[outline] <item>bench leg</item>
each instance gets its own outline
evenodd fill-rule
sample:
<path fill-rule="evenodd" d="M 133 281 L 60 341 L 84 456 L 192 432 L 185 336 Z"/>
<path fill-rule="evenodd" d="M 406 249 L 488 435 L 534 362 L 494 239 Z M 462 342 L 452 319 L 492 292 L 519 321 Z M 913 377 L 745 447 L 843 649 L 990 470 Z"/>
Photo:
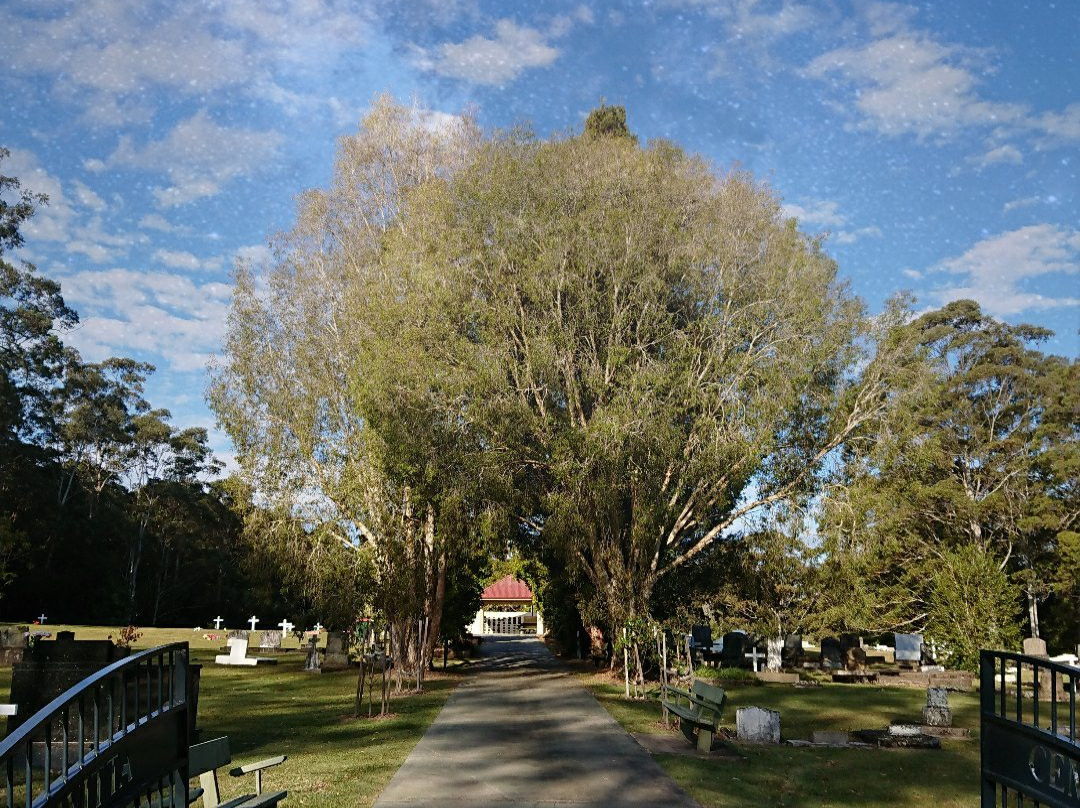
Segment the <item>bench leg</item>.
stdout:
<path fill-rule="evenodd" d="M 712 731 L 701 728 L 698 730 L 697 743 L 697 750 L 700 752 L 710 752 L 711 750 L 713 735 Z"/>
<path fill-rule="evenodd" d="M 684 719 L 680 718 L 680 728 L 685 737 L 692 745 L 696 743 L 697 740 L 695 734 L 695 726 L 691 723 Z"/>

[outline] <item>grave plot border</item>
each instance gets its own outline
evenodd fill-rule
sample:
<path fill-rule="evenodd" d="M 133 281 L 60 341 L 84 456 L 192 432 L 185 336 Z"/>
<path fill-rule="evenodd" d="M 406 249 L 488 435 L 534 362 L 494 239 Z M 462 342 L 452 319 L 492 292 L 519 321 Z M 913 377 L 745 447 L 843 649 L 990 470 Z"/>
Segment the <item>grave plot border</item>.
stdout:
<path fill-rule="evenodd" d="M 1080 739 L 1077 723 L 1077 691 L 1080 686 L 1080 669 L 1045 659 L 1009 652 L 984 650 L 980 652 L 982 808 L 1035 805 L 1050 808 L 1074 808 L 1080 804 Z"/>

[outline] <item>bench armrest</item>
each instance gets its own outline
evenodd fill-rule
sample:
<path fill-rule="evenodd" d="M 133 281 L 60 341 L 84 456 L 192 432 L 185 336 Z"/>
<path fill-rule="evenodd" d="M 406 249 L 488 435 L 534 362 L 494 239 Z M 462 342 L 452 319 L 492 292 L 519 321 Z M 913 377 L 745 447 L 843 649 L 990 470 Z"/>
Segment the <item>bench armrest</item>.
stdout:
<path fill-rule="evenodd" d="M 668 685 L 666 689 L 667 694 L 671 695 L 672 693 L 676 698 L 680 697 L 687 698 L 692 698 L 690 691 L 669 685 Z"/>
<path fill-rule="evenodd" d="M 282 764 L 287 760 L 287 756 L 282 755 L 236 767 L 229 771 L 232 776 L 237 777 L 264 769 L 273 766 Z"/>

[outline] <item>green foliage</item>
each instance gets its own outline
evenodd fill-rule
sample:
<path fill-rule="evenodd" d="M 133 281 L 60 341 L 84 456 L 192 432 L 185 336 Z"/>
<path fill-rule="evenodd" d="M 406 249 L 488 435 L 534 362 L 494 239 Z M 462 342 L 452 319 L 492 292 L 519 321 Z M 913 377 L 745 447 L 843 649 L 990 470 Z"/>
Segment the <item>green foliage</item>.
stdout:
<path fill-rule="evenodd" d="M 586 119 L 583 132 L 586 138 L 599 138 L 604 137 L 621 138 L 636 144 L 639 139 L 628 129 L 625 107 L 619 105 L 609 106 L 601 102 L 600 106 L 590 112 Z"/>
<path fill-rule="evenodd" d="M 694 669 L 694 674 L 696 678 L 718 683 L 724 686 L 738 685 L 749 686 L 758 686 L 763 684 L 752 671 L 746 669 L 719 667 L 714 668 L 701 666 Z"/>
<path fill-rule="evenodd" d="M 1009 649 L 1017 647 L 1020 639 L 1018 617 L 1020 592 L 995 559 L 976 546 L 966 545 L 940 554 L 931 576 L 928 602 L 927 639 L 938 642 L 949 667 L 978 671 L 980 648 Z"/>

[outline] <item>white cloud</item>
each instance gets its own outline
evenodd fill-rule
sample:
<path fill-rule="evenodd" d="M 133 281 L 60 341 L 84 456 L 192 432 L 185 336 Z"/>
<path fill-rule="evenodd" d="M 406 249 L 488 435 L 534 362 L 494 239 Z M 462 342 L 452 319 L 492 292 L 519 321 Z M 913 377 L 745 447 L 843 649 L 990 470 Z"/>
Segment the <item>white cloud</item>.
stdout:
<path fill-rule="evenodd" d="M 160 272 L 135 272 L 124 268 L 100 271 L 82 271 L 61 278 L 66 299 L 78 307 L 82 316 L 80 326 L 69 334 L 69 341 L 93 362 L 110 356 L 137 353 L 165 358 L 171 369 L 178 371 L 198 370 L 204 368 L 211 354 L 220 349 L 231 292 L 230 285 L 216 282 L 198 284 L 186 276 Z"/>
<path fill-rule="evenodd" d="M 114 153 L 104 162 L 107 168 L 121 167 L 143 169 L 167 176 L 172 184 L 166 187 L 154 189 L 155 198 L 162 207 L 172 207 L 216 194 L 227 181 L 255 170 L 275 154 L 283 137 L 275 131 L 264 132 L 219 126 L 203 108 L 189 118 L 177 124 L 163 139 L 138 147 L 127 137 L 122 138 Z"/>
<path fill-rule="evenodd" d="M 941 43 L 927 35 L 909 31 L 900 31 L 862 45 L 838 48 L 813 59 L 804 70 L 807 76 L 823 80 L 837 75 L 849 80 L 854 91 L 854 106 L 861 117 L 858 128 L 873 130 L 887 136 L 913 135 L 922 139 L 934 136 L 950 137 L 969 126 L 999 126 L 1018 122 L 1026 114 L 1023 106 L 983 100 L 978 94 L 976 77 L 967 65 L 976 55 L 965 49 Z"/>
<path fill-rule="evenodd" d="M 339 0 L 234 0 L 206 3 L 141 4 L 125 0 L 85 0 L 79 3 L 0 4 L 0 50 L 6 55 L 5 66 L 16 74 L 49 76 L 56 97 L 82 107 L 85 123 L 113 125 L 148 122 L 155 113 L 147 99 L 149 89 L 161 88 L 171 95 L 194 97 L 231 87 L 255 93 L 281 71 L 299 71 L 311 64 L 323 64 L 342 50 L 362 46 L 371 27 L 368 7 Z"/>
<path fill-rule="evenodd" d="M 1080 141 L 1080 103 L 1073 103 L 1061 112 L 1049 112 L 1038 118 L 1035 125 L 1037 130 L 1044 136 L 1038 140 L 1038 145 L 1045 148 L 1063 142 Z"/>
<path fill-rule="evenodd" d="M 816 200 L 808 202 L 806 206 L 788 203 L 783 204 L 783 210 L 786 216 L 796 218 L 802 226 L 839 227 L 847 223 L 847 218 L 839 213 L 839 206 L 837 202 L 828 200 Z"/>
<path fill-rule="evenodd" d="M 1041 201 L 1040 197 L 1033 196 L 1024 198 L 1013 200 L 1004 204 L 1002 211 L 1004 213 L 1008 213 L 1014 210 L 1020 209 L 1037 204 Z"/>
<path fill-rule="evenodd" d="M 265 245 L 258 244 L 239 247 L 234 254 L 235 261 L 256 266 L 262 265 L 268 263 L 272 257 L 271 250 Z"/>
<path fill-rule="evenodd" d="M 840 212 L 838 203 L 831 200 L 811 200 L 804 205 L 785 203 L 782 208 L 785 215 L 797 219 L 801 227 L 815 227 L 822 228 L 829 232 L 834 242 L 838 244 L 850 244 L 861 238 L 870 237 L 880 237 L 884 234 L 878 226 L 869 226 L 852 229 L 844 229 L 849 223 L 848 217 Z"/>
<path fill-rule="evenodd" d="M 166 233 L 174 233 L 185 232 L 186 229 L 173 224 L 159 214 L 154 213 L 145 215 L 140 218 L 138 223 L 140 227 Z"/>
<path fill-rule="evenodd" d="M 153 254 L 152 258 L 156 261 L 172 268 L 190 270 L 198 270 L 201 266 L 201 261 L 196 256 L 189 252 L 183 251 L 175 251 L 163 249 L 157 249 Z"/>
<path fill-rule="evenodd" d="M 946 260 L 934 267 L 934 271 L 960 276 L 959 283 L 935 289 L 933 294 L 942 302 L 970 297 L 995 316 L 1006 316 L 1026 311 L 1080 305 L 1080 299 L 1048 290 L 1043 294 L 1030 288 L 1033 282 L 1050 275 L 1080 273 L 1080 232 L 1052 224 L 1039 224 L 1020 228 L 987 238 L 977 243 L 960 256 Z"/>
<path fill-rule="evenodd" d="M 80 203 L 89 208 L 96 211 L 100 211 L 106 209 L 106 203 L 97 193 L 80 181 L 75 180 L 73 184 L 74 185 L 76 197 Z"/>
<path fill-rule="evenodd" d="M 559 50 L 551 46 L 540 31 L 524 26 L 519 26 L 508 18 L 497 21 L 493 40 L 478 34 L 460 43 L 445 43 L 437 47 L 434 54 L 418 49 L 418 63 L 420 67 L 448 77 L 466 80 L 477 84 L 502 85 L 514 80 L 526 69 L 549 66 L 559 55 Z"/>
<path fill-rule="evenodd" d="M 1023 156 L 1019 149 L 1009 143 L 992 149 L 981 155 L 968 158 L 969 162 L 981 169 L 994 165 L 1003 164 L 1022 164 Z"/>

